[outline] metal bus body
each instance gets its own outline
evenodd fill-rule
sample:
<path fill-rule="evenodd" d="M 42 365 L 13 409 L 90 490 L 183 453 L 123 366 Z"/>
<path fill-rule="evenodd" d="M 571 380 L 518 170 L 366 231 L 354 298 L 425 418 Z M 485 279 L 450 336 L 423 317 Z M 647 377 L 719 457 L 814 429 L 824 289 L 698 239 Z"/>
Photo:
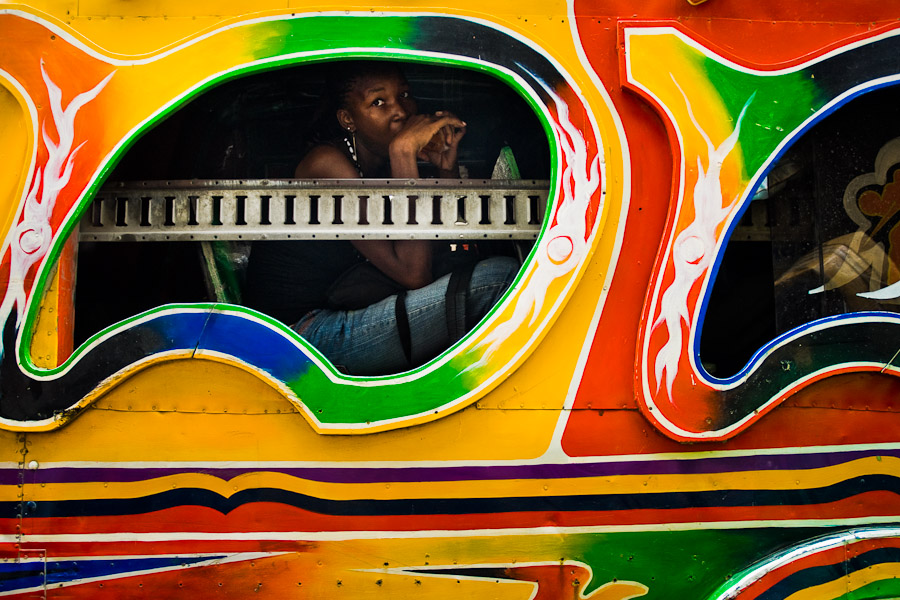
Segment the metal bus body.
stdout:
<path fill-rule="evenodd" d="M 0 194 L 3 358 L 0 368 L 0 507 L 0 595 L 15 598 L 159 597 L 736 599 L 874 599 L 900 596 L 900 435 L 900 315 L 900 134 L 897 130 L 900 26 L 886 2 L 824 0 L 809 5 L 730 0 L 631 2 L 406 2 L 377 7 L 312 3 L 55 1 L 0 5 Z M 407 372 L 374 377 L 347 376 L 286 324 L 242 305 L 232 265 L 248 241 L 383 238 L 394 236 L 495 248 L 521 257 L 519 277 L 496 307 L 468 334 L 430 362 Z M 291 178 L 293 133 L 312 105 L 312 82 L 337 61 L 360 58 L 399 61 L 437 102 L 451 96 L 471 110 L 468 180 L 297 181 Z M 496 151 L 507 143 L 523 170 L 511 179 L 490 178 Z"/>

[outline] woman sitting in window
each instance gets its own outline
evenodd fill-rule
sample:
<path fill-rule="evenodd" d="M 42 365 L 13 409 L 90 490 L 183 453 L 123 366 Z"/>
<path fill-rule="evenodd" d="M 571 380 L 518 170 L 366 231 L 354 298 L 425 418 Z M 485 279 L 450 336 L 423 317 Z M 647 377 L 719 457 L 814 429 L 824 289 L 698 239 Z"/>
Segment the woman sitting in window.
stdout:
<path fill-rule="evenodd" d="M 519 264 L 509 257 L 491 257 L 445 275 L 433 272 L 433 246 L 431 240 L 411 240 L 289 241 L 255 243 L 251 252 L 246 293 L 248 305 L 288 323 L 340 369 L 353 375 L 374 375 L 401 372 L 427 362 L 455 342 L 490 310 L 516 276 Z M 457 151 L 467 124 L 449 112 L 419 114 L 405 78 L 396 64 L 374 61 L 336 62 L 329 81 L 323 131 L 296 169 L 296 177 L 306 179 L 376 177 L 419 178 L 419 159 L 434 165 L 440 177 L 458 177 Z M 389 278 L 397 292 L 361 308 L 350 309 L 335 300 L 335 288 L 341 276 L 361 263 Z"/>

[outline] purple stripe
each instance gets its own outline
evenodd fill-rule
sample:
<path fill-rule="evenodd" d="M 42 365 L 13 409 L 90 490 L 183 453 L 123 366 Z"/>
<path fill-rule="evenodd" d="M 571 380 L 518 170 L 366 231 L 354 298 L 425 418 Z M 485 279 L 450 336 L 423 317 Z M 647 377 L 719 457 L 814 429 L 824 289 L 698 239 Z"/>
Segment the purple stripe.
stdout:
<path fill-rule="evenodd" d="M 418 467 L 396 468 L 360 467 L 336 468 L 201 468 L 54 468 L 23 471 L 25 483 L 70 483 L 99 481 L 116 482 L 130 482 L 147 480 L 182 473 L 208 474 L 226 481 L 242 474 L 258 472 L 277 472 L 312 481 L 338 483 L 418 482 L 444 481 L 577 478 L 628 475 L 655 475 L 721 473 L 760 470 L 786 470 L 822 468 L 872 456 L 900 457 L 900 450 L 881 451 L 862 450 L 849 452 L 784 455 L 758 455 L 739 457 L 675 460 L 608 462 L 598 463 L 468 467 Z M 14 469 L 0 470 L 0 484 L 9 485 L 18 483 L 19 470 Z"/>

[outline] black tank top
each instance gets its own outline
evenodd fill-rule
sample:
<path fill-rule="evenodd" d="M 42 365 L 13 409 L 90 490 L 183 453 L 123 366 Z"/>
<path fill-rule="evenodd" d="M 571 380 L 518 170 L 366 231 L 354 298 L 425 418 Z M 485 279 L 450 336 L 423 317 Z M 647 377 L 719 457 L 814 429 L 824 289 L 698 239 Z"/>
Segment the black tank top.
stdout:
<path fill-rule="evenodd" d="M 295 323 L 310 310 L 326 307 L 326 292 L 336 279 L 353 264 L 364 260 L 349 241 L 286 241 L 255 241 L 252 246 L 249 262 L 244 297 L 246 305 L 271 316 L 289 325 Z"/>

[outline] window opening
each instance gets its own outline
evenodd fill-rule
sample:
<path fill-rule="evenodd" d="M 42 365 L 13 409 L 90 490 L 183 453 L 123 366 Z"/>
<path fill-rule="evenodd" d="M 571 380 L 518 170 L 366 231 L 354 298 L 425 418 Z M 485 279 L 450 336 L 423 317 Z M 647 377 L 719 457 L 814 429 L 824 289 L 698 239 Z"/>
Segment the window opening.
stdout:
<path fill-rule="evenodd" d="M 459 164 L 464 178 L 451 193 L 439 193 L 447 181 L 421 179 L 404 199 L 393 190 L 333 190 L 327 182 L 307 182 L 307 190 L 287 183 L 309 145 L 307 131 L 320 106 L 320 92 L 334 63 L 320 63 L 264 72 L 222 84 L 200 96 L 148 132 L 124 155 L 81 225 L 75 308 L 75 345 L 105 327 L 142 311 L 168 303 L 221 301 L 248 304 L 246 272 L 250 253 L 278 240 L 297 240 L 298 244 L 355 238 L 398 239 L 393 230 L 376 231 L 379 224 L 403 229 L 405 237 L 428 236 L 442 249 L 434 258 L 436 272 L 450 273 L 460 259 L 458 249 L 477 249 L 483 256 L 522 258 L 533 243 L 546 203 L 550 165 L 549 146 L 543 127 L 526 101 L 501 81 L 480 72 L 440 65 L 400 63 L 422 115 L 447 110 L 466 120 L 467 130 L 459 150 Z M 514 174 L 526 187 L 518 196 L 495 180 L 499 169 L 502 179 Z M 502 224 L 514 225 L 522 218 L 532 233 L 508 233 L 494 230 Z M 448 240 L 446 229 L 461 224 L 464 234 Z M 186 181 L 206 186 L 204 191 L 181 189 Z M 291 325 L 294 317 L 272 311 L 270 315 Z M 115 231 L 107 226 L 110 209 L 114 211 Z M 501 211 L 495 213 L 485 198 L 495 202 Z M 420 159 L 422 178 L 428 165 Z M 360 234 L 367 225 L 374 234 Z"/>
<path fill-rule="evenodd" d="M 894 298 L 875 299 L 859 296 L 885 288 L 900 280 L 900 175 L 900 132 L 889 125 L 900 117 L 900 89 L 889 87 L 867 93 L 847 103 L 803 134 L 770 170 L 728 242 L 707 307 L 701 337 L 700 356 L 706 370 L 718 378 L 730 377 L 740 371 L 758 349 L 778 336 L 817 319 L 859 311 L 900 311 L 900 302 Z"/>

